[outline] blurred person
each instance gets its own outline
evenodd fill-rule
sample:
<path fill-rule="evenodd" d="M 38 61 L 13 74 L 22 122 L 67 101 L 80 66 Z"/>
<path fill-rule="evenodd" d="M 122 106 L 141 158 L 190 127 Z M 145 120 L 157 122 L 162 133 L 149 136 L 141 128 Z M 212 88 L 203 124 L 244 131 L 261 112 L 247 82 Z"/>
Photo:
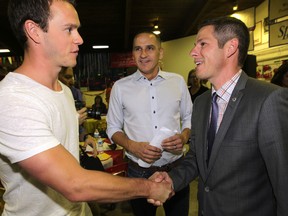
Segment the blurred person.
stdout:
<path fill-rule="evenodd" d="M 163 56 L 160 38 L 156 35 L 150 32 L 143 32 L 138 34 L 134 37 L 132 54 L 138 68 L 136 72 L 115 82 L 111 93 L 107 118 L 107 134 L 111 140 L 124 148 L 129 159 L 128 166 L 128 177 L 147 178 L 157 171 L 166 171 L 173 170 L 183 158 L 183 145 L 187 142 L 190 135 L 192 104 L 185 80 L 178 74 L 162 71 L 159 66 L 159 61 Z M 186 185 L 182 190 L 177 192 L 175 196 L 164 204 L 165 216 L 179 215 L 183 216 L 188 215 L 189 207 L 189 185 Z M 133 211 L 136 216 L 154 216 L 157 209 L 144 199 L 135 199 L 131 201 Z M 149 144 L 153 138 L 160 131 L 162 127 L 178 132 L 165 140 L 165 148 L 156 147 Z"/>
<path fill-rule="evenodd" d="M 283 62 L 283 64 L 278 68 L 276 73 L 274 75 L 271 80 L 271 83 L 275 84 L 282 87 L 286 87 L 287 89 L 288 85 L 288 62 L 286 61 L 287 62 Z"/>
<path fill-rule="evenodd" d="M 1 153 L 0 162 L 0 178 L 5 190 L 3 197 L 5 203 L 3 215 L 27 215 L 31 216 L 52 215 L 88 216 L 92 214 L 85 201 L 110 202 L 116 202 L 133 198 L 148 197 L 158 200 L 157 205 L 161 205 L 171 193 L 171 183 L 157 183 L 146 179 L 118 177 L 104 172 L 85 170 L 79 165 L 78 120 L 73 97 L 69 88 L 58 81 L 58 75 L 62 67 L 75 67 L 79 47 L 83 42 L 78 30 L 80 23 L 73 1 L 64 0 L 60 1 L 56 0 L 10 0 L 8 6 L 8 15 L 12 30 L 24 49 L 24 60 L 21 66 L 13 72 L 8 73 L 0 83 L 0 149 Z"/>
<path fill-rule="evenodd" d="M 99 115 L 106 114 L 107 114 L 107 108 L 105 104 L 104 104 L 101 96 L 100 95 L 96 95 L 98 96 L 95 96 L 94 100 L 94 104 L 92 106 L 92 110 L 99 114 Z"/>
<path fill-rule="evenodd" d="M 197 70 L 193 69 L 189 71 L 187 83 L 189 91 L 193 103 L 197 96 L 201 95 L 203 93 L 208 90 L 208 88 L 202 85 L 201 80 L 198 79 L 196 75 L 196 71 Z"/>
<path fill-rule="evenodd" d="M 5 69 L 7 68 L 4 68 L 1 64 L 0 67 L 0 82 L 3 78 L 4 80 L 4 78 L 7 74 L 9 72 Z"/>
<path fill-rule="evenodd" d="M 150 179 L 172 181 L 176 193 L 188 184 L 199 175 L 198 186 L 199 215 L 218 216 L 229 216 L 233 215 L 246 216 L 282 216 L 287 215 L 288 209 L 287 200 L 288 188 L 287 184 L 288 180 L 288 130 L 287 126 L 288 116 L 288 90 L 250 77 L 241 69 L 247 54 L 249 43 L 249 31 L 243 22 L 235 18 L 227 17 L 203 21 L 200 25 L 195 44 L 190 54 L 194 59 L 196 65 L 196 75 L 201 79 L 208 79 L 212 85 L 211 91 L 207 91 L 198 97 L 193 106 L 191 137 L 190 149 L 179 166 L 168 173 L 156 173 Z M 215 121 L 216 131 L 214 141 L 208 133 L 212 127 Z M 148 201 L 153 203 L 153 199 Z"/>
<path fill-rule="evenodd" d="M 75 101 L 79 101 L 83 102 L 83 97 L 81 92 L 80 89 L 76 88 L 75 86 L 75 82 L 73 68 L 71 67 L 63 67 L 58 77 L 61 82 L 66 85 L 71 89 L 73 97 Z"/>

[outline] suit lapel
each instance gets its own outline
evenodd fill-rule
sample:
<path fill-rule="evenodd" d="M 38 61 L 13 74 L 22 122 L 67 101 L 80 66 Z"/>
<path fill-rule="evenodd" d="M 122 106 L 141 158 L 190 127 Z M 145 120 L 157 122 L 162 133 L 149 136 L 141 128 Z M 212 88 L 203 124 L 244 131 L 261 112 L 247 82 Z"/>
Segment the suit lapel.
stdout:
<path fill-rule="evenodd" d="M 218 130 L 217 134 L 216 134 L 208 166 L 208 169 L 207 178 L 216 161 L 217 155 L 227 131 L 231 124 L 231 122 L 235 115 L 238 106 L 241 99 L 243 95 L 242 91 L 245 87 L 248 77 L 243 71 L 233 91 L 228 104 L 221 123 Z"/>
<path fill-rule="evenodd" d="M 196 140 L 197 150 L 196 148 L 197 153 L 195 154 L 200 155 L 197 159 L 199 170 L 200 173 L 203 177 L 207 175 L 207 162 L 206 164 L 207 156 L 207 143 L 206 145 L 207 139 L 207 134 L 209 122 L 209 115 L 206 114 L 210 112 L 211 91 L 207 91 L 201 95 L 201 100 L 199 100 L 199 104 L 195 104 L 197 107 L 197 111 L 194 113 L 197 113 L 197 118 L 196 116 L 197 121 L 191 123 L 193 128 L 193 124 L 196 124 L 198 129 L 197 131 Z"/>

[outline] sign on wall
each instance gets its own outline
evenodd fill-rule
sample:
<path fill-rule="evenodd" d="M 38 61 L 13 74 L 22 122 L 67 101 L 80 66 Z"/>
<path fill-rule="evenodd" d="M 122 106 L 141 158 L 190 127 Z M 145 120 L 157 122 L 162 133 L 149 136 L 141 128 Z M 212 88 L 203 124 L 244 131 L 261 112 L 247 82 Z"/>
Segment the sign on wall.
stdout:
<path fill-rule="evenodd" d="M 286 20 L 272 25 L 270 25 L 269 44 L 270 47 L 279 45 L 288 44 L 288 20 Z"/>
<path fill-rule="evenodd" d="M 288 4 L 287 0 L 270 0 L 269 3 L 269 19 L 272 20 L 280 18 L 288 15 Z"/>

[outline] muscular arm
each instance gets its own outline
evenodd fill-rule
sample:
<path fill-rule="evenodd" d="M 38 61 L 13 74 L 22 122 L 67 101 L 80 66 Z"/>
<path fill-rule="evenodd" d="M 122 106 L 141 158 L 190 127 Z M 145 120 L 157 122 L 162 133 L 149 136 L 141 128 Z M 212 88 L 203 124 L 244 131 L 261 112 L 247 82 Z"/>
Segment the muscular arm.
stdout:
<path fill-rule="evenodd" d="M 149 180 L 128 178 L 121 177 L 102 172 L 85 170 L 80 166 L 78 162 L 61 144 L 55 147 L 19 162 L 19 165 L 34 177 L 44 184 L 49 186 L 64 195 L 68 199 L 72 201 L 85 201 L 94 200 L 98 202 L 116 202 L 141 197 L 153 198 L 153 199 L 161 201 L 163 203 L 169 196 L 172 190 L 170 184 L 162 184 L 153 182 Z"/>

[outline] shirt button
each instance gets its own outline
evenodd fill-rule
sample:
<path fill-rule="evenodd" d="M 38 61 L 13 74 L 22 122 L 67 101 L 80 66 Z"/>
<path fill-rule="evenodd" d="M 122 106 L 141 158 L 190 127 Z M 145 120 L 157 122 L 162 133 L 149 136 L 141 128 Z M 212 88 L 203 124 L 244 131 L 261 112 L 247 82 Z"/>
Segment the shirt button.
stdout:
<path fill-rule="evenodd" d="M 210 190 L 210 189 L 207 185 L 204 190 L 206 191 L 204 192 L 209 192 Z"/>
<path fill-rule="evenodd" d="M 150 86 L 152 86 L 152 83 L 150 83 Z"/>
<path fill-rule="evenodd" d="M 155 126 L 155 129 L 157 129 L 157 126 Z"/>
<path fill-rule="evenodd" d="M 152 99 L 154 99 L 154 96 L 152 96 Z"/>
<path fill-rule="evenodd" d="M 154 115 L 156 112 L 157 111 L 153 111 Z"/>

